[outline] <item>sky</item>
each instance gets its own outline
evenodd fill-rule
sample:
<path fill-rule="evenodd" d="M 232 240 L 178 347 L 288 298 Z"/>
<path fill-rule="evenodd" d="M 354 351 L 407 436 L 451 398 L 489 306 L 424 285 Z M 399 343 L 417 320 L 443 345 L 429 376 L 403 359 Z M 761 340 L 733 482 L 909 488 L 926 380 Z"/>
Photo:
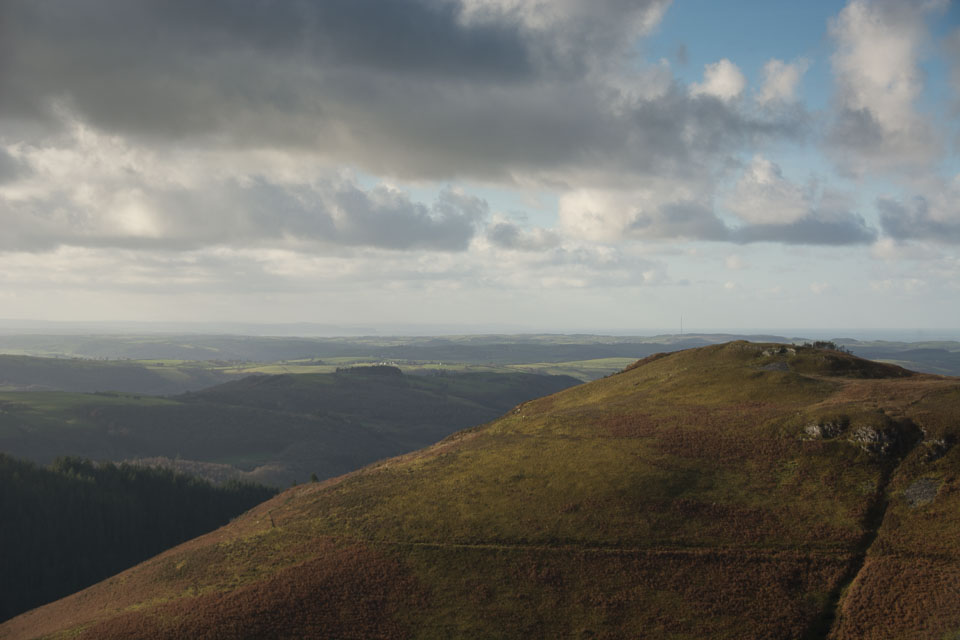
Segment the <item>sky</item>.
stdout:
<path fill-rule="evenodd" d="M 760 1 L 629 0 L 0 0 L 0 318 L 54 321 L 214 322 L 506 326 L 532 331 L 622 331 L 685 330 L 819 328 L 960 330 L 960 5 L 943 0 Z"/>

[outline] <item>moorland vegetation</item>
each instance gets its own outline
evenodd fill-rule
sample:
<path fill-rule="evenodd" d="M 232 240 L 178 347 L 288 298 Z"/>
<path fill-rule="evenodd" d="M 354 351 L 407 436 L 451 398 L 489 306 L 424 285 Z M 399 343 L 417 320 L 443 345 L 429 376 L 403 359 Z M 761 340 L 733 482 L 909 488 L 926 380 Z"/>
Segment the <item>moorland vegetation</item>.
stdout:
<path fill-rule="evenodd" d="M 870 362 L 836 350 L 791 345 L 732 343 L 646 358 L 619 374 L 521 404 L 497 420 L 452 435 L 434 445 L 331 480 L 293 487 L 218 530 L 190 541 L 92 588 L 0 625 L 0 638 L 31 638 L 59 632 L 76 638 L 237 638 L 258 636 L 414 637 L 793 638 L 871 639 L 952 637 L 960 633 L 960 447 L 960 381 Z"/>

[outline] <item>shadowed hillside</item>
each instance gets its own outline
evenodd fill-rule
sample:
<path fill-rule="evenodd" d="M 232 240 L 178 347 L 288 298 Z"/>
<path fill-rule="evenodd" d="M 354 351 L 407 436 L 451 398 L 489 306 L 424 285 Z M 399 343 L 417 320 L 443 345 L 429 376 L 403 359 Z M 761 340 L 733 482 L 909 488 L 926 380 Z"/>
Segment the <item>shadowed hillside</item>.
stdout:
<path fill-rule="evenodd" d="M 46 392 L 0 393 L 0 450 L 45 464 L 60 456 L 71 455 L 100 460 L 166 459 L 167 465 L 216 478 L 238 476 L 278 486 L 306 480 L 313 472 L 323 479 L 351 471 L 367 463 L 428 445 L 461 428 L 492 420 L 519 402 L 575 385 L 580 381 L 566 376 L 470 373 L 441 376 L 409 376 L 392 367 L 361 367 L 330 374 L 252 376 L 203 391 L 170 398 L 111 393 L 85 394 Z M 208 475 L 203 463 L 212 465 Z"/>
<path fill-rule="evenodd" d="M 231 376 L 197 366 L 159 367 L 148 367 L 138 363 L 118 361 L 98 361 L 75 358 L 55 358 L 12 355 L 0 355 L 0 390 L 21 391 L 51 390 L 77 392 L 112 391 L 158 395 L 179 393 L 211 386 L 228 380 Z"/>
<path fill-rule="evenodd" d="M 233 483 L 217 488 L 201 480 L 163 470 L 141 469 L 125 465 L 97 464 L 75 458 L 62 458 L 46 468 L 0 454 L 0 508 L 3 514 L 3 525 L 0 529 L 0 564 L 3 568 L 0 590 L 0 620 L 76 591 L 188 539 L 211 530 L 276 493 L 266 487 Z"/>
<path fill-rule="evenodd" d="M 960 434 L 960 380 L 919 374 L 838 352 L 782 345 L 736 342 L 647 358 L 620 374 L 520 405 L 495 422 L 455 434 L 427 449 L 395 458 L 333 480 L 291 489 L 227 525 L 82 592 L 0 625 L 0 638 L 33 638 L 61 631 L 78 638 L 412 637 L 585 638 L 945 638 L 960 633 L 960 454 L 954 444 Z"/>

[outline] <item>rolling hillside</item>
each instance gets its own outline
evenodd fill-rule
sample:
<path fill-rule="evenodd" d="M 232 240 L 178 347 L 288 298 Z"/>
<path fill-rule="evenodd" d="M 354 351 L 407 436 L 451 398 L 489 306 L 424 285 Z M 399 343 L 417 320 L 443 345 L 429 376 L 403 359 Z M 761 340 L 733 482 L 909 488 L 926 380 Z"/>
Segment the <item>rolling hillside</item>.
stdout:
<path fill-rule="evenodd" d="M 960 379 L 918 374 L 833 351 L 738 342 L 645 358 L 620 374 L 519 405 L 499 420 L 452 435 L 430 448 L 379 463 L 327 482 L 292 488 L 211 534 L 186 543 L 78 594 L 13 619 L 0 627 L 0 638 L 245 638 L 251 637 L 512 638 L 951 638 L 960 632 L 960 448 Z"/>
<path fill-rule="evenodd" d="M 0 451 L 46 464 L 63 455 L 115 461 L 164 458 L 166 465 L 215 478 L 240 477 L 278 486 L 307 480 L 313 472 L 322 478 L 343 474 L 373 461 L 423 447 L 460 429 L 496 418 L 518 402 L 544 395 L 576 384 L 580 381 L 564 376 L 470 373 L 445 376 L 409 376 L 392 367 L 360 367 L 335 373 L 249 377 L 195 393 L 163 398 L 119 393 L 86 394 L 49 392 L 0 393 Z"/>
<path fill-rule="evenodd" d="M 76 358 L 58 358 L 0 354 L 0 391 L 57 391 L 80 392 L 110 391 L 156 395 L 181 393 L 191 390 L 197 390 L 227 381 L 232 377 L 212 369 L 187 363 L 177 366 L 148 366 L 137 362 L 115 361 L 100 361 Z"/>

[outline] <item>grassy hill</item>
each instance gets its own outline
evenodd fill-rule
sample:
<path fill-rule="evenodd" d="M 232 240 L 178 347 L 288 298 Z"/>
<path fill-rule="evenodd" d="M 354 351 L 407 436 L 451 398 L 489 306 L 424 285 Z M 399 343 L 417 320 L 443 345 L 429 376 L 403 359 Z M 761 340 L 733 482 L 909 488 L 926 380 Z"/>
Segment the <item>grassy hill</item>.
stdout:
<path fill-rule="evenodd" d="M 461 428 L 492 420 L 519 402 L 569 387 L 579 381 L 568 377 L 525 374 L 464 374 L 444 376 L 408 376 L 391 367 L 369 367 L 344 370 L 338 373 L 248 377 L 199 392 L 164 398 L 120 393 L 0 392 L 0 450 L 45 464 L 65 455 L 117 461 L 165 457 L 174 467 L 204 473 L 201 463 L 211 463 L 215 477 L 223 477 L 223 464 L 249 479 L 280 486 L 308 479 L 313 472 L 323 479 L 350 471 L 366 463 L 425 446 Z"/>
<path fill-rule="evenodd" d="M 94 587 L 0 625 L 0 638 L 66 637 L 79 638 L 413 637 L 582 638 L 951 638 L 960 632 L 960 465 L 960 381 L 870 362 L 835 351 L 736 342 L 647 358 L 617 375 L 522 404 L 495 422 L 457 433 L 427 449 L 385 461 L 330 481 L 292 488 L 217 531 L 186 543 Z"/>
<path fill-rule="evenodd" d="M 51 390 L 77 392 L 111 391 L 157 395 L 181 393 L 207 387 L 227 381 L 230 376 L 208 366 L 202 366 L 191 363 L 183 363 L 178 366 L 150 365 L 135 362 L 86 360 L 77 358 L 55 358 L 0 354 L 0 391 L 30 391 Z"/>

